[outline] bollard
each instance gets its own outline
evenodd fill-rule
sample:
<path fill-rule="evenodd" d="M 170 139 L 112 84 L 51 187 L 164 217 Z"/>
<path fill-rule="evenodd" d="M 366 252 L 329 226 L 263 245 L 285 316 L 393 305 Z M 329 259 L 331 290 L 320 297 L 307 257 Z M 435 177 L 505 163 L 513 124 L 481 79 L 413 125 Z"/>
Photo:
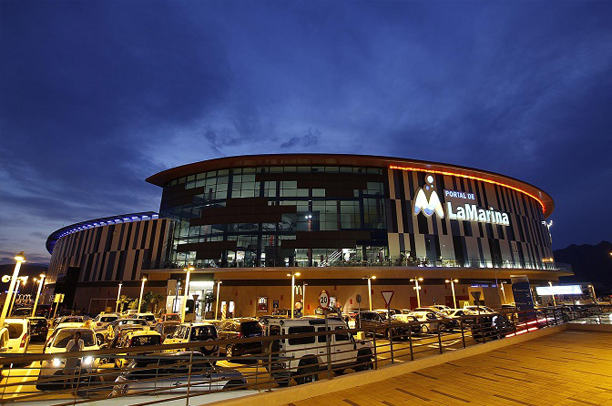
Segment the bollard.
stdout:
<path fill-rule="evenodd" d="M 462 318 L 460 321 L 460 327 L 462 338 L 462 342 L 464 350 L 466 347 L 465 336 L 464 331 L 463 320 Z"/>
<path fill-rule="evenodd" d="M 440 327 L 440 323 L 438 325 L 437 332 L 439 347 L 439 351 L 441 355 L 443 352 L 442 344 L 441 339 Z"/>
<path fill-rule="evenodd" d="M 412 341 L 412 328 L 409 328 L 409 343 L 410 353 L 411 361 L 414 361 L 414 357 Z"/>

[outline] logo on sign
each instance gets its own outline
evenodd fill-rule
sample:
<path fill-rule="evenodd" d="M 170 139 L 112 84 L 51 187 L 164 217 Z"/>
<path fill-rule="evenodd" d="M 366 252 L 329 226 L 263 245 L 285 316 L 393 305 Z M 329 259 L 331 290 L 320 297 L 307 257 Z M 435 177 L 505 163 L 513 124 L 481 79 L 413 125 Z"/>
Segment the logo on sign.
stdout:
<path fill-rule="evenodd" d="M 437 193 L 433 188 L 434 177 L 430 174 L 425 176 L 426 184 L 424 188 L 419 188 L 417 191 L 414 206 L 414 214 L 417 215 L 422 211 L 425 216 L 430 217 L 435 213 L 439 219 L 444 218 L 444 210 Z M 430 197 L 426 197 L 428 193 Z"/>

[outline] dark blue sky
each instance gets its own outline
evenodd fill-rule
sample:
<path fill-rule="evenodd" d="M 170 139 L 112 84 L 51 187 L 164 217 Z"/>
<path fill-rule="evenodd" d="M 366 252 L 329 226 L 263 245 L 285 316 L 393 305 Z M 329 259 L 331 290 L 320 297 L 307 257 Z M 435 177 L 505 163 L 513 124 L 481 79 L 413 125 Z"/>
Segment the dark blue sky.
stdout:
<path fill-rule="evenodd" d="M 16 251 L 25 250 L 32 262 L 47 262 L 44 240 L 55 228 L 91 218 L 158 208 L 161 190 L 144 182 L 146 177 L 166 168 L 215 157 L 254 153 L 319 152 L 388 155 L 453 163 L 498 172 L 527 181 L 551 193 L 556 203 L 552 228 L 554 248 L 609 239 L 612 166 L 612 2 L 566 1 L 475 2 L 243 1 L 2 1 L 0 12 L 0 263 L 9 262 Z"/>

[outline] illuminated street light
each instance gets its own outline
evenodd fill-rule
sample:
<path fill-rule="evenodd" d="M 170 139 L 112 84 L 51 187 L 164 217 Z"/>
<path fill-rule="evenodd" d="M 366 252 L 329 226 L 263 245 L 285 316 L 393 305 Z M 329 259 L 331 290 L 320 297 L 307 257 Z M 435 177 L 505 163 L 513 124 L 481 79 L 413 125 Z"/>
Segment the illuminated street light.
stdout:
<path fill-rule="evenodd" d="M 368 288 L 369 306 L 369 310 L 372 311 L 372 300 L 371 291 L 372 293 L 371 284 L 371 280 L 375 280 L 376 278 L 376 276 L 366 276 L 361 279 L 367 279 L 368 283 Z"/>
<path fill-rule="evenodd" d="M 184 293 L 182 306 L 181 315 L 181 322 L 185 322 L 186 303 L 187 301 L 189 288 L 190 280 L 190 273 L 196 269 L 193 266 L 189 266 L 183 270 L 187 272 L 187 274 L 186 281 L 184 289 Z"/>
<path fill-rule="evenodd" d="M 220 287 L 223 281 L 219 280 L 217 282 L 217 294 L 215 306 L 215 320 L 218 320 L 218 315 L 219 305 Z"/>
<path fill-rule="evenodd" d="M 298 272 L 292 271 L 292 272 L 287 274 L 288 278 L 290 275 L 291 279 L 291 317 L 293 320 L 294 316 L 294 312 L 295 294 L 295 277 L 302 275 Z"/>
<path fill-rule="evenodd" d="M 455 290 L 454 284 L 459 282 L 458 279 L 450 279 L 445 280 L 446 283 L 450 283 L 451 285 L 453 300 L 454 308 L 457 308 L 457 303 L 456 299 Z"/>
<path fill-rule="evenodd" d="M 36 296 L 34 305 L 32 313 L 32 317 L 35 317 L 35 315 L 38 303 L 40 296 L 44 283 L 46 276 L 45 274 L 41 274 L 40 277 L 38 290 Z"/>
<path fill-rule="evenodd" d="M 116 303 L 116 307 L 115 312 L 117 313 L 118 311 L 120 296 L 122 286 L 122 282 L 120 282 L 118 286 L 118 291 Z"/>
<path fill-rule="evenodd" d="M 22 262 L 27 262 L 23 251 L 15 256 L 16 263 L 10 283 L 9 288 L 0 317 L 0 327 L 3 326 L 11 303 L 15 287 L 17 283 L 18 279 L 19 272 Z"/>
<path fill-rule="evenodd" d="M 147 278 L 143 276 L 142 281 L 140 295 L 138 303 L 138 308 L 137 312 L 140 313 L 141 311 L 142 299 L 144 288 L 145 283 L 147 280 Z"/>
<path fill-rule="evenodd" d="M 415 283 L 415 287 L 412 288 L 416 290 L 417 300 L 417 305 L 419 309 L 421 306 L 420 297 L 420 295 L 419 291 L 421 290 L 421 286 L 419 286 L 419 282 L 423 282 L 421 281 L 425 280 L 421 277 L 415 277 L 414 279 L 410 279 L 410 282 L 414 282 Z"/>

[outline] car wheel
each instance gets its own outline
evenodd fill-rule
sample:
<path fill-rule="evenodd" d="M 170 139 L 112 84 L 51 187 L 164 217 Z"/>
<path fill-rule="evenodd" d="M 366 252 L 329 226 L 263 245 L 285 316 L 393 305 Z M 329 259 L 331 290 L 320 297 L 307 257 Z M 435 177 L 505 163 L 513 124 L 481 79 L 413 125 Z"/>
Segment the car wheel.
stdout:
<path fill-rule="evenodd" d="M 296 384 L 301 384 L 318 381 L 318 374 L 317 367 L 315 366 L 309 366 L 309 367 L 298 370 L 298 374 L 303 376 L 298 377 L 296 380 Z"/>
<path fill-rule="evenodd" d="M 369 356 L 362 356 L 357 359 L 357 367 L 354 369 L 357 371 L 362 371 L 371 370 L 373 369 L 373 365 L 372 358 Z"/>
<path fill-rule="evenodd" d="M 232 345 L 228 345 L 226 348 L 226 355 L 228 359 L 229 359 L 233 358 L 234 354 L 233 353 L 233 347 Z"/>
<path fill-rule="evenodd" d="M 223 390 L 245 390 L 247 389 L 247 385 L 245 382 L 238 380 L 231 380 L 225 384 L 223 388 Z"/>
<path fill-rule="evenodd" d="M 396 339 L 396 336 L 395 329 L 388 329 L 386 333 L 387 339 L 391 340 L 395 337 Z"/>

